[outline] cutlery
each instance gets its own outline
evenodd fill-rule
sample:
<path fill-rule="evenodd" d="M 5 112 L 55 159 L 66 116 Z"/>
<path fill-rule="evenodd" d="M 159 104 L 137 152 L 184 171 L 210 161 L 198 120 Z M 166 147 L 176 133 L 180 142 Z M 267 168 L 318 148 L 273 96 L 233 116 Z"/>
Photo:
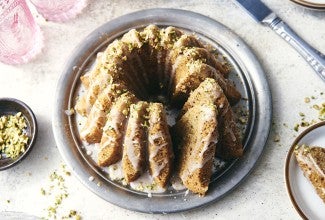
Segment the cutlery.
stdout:
<path fill-rule="evenodd" d="M 258 22 L 268 26 L 273 30 L 293 47 L 296 49 L 309 64 L 321 78 L 325 83 L 325 56 L 320 52 L 315 49 L 311 46 L 305 41 L 296 34 L 286 23 L 267 7 L 264 3 L 259 0 L 236 0 L 239 4 L 242 7 Z"/>

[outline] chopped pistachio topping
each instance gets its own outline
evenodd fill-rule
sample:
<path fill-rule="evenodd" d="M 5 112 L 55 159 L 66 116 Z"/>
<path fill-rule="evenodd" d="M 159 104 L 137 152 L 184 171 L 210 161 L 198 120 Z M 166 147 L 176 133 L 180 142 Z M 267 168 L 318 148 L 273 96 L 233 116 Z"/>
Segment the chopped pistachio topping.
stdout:
<path fill-rule="evenodd" d="M 315 104 L 314 106 L 313 104 L 313 108 L 316 110 L 320 110 L 320 107 L 319 106 Z"/>
<path fill-rule="evenodd" d="M 301 127 L 306 127 L 310 125 L 310 123 L 305 121 L 302 121 L 300 124 Z"/>
<path fill-rule="evenodd" d="M 323 121 L 325 120 L 325 103 L 322 103 L 322 106 L 320 107 L 319 114 L 319 119 Z"/>
<path fill-rule="evenodd" d="M 28 142 L 28 138 L 24 130 L 27 126 L 25 119 L 20 111 L 15 115 L 10 115 L 2 116 L 0 119 L 0 155 L 5 153 L 6 157 L 8 157 L 14 159 L 18 157 L 21 153 L 25 152 L 27 143 Z"/>
<path fill-rule="evenodd" d="M 157 184 L 155 183 L 147 185 L 145 187 L 150 190 L 155 190 L 157 188 Z"/>
<path fill-rule="evenodd" d="M 123 115 L 126 116 L 128 115 L 128 109 L 124 109 L 122 112 Z"/>
<path fill-rule="evenodd" d="M 277 134 L 276 134 L 273 139 L 274 142 L 279 142 L 280 140 L 280 136 Z"/>
<path fill-rule="evenodd" d="M 77 213 L 75 210 L 70 210 L 69 217 L 75 216 Z"/>
<path fill-rule="evenodd" d="M 78 212 L 74 210 L 70 210 L 68 215 L 63 217 L 62 219 L 70 219 L 81 220 L 81 216 L 77 213 Z"/>
<path fill-rule="evenodd" d="M 239 117 L 239 122 L 242 124 L 247 124 L 248 120 L 248 118 L 243 116 L 241 117 Z"/>
<path fill-rule="evenodd" d="M 297 133 L 299 129 L 299 124 L 296 123 L 294 126 L 294 129 Z"/>
<path fill-rule="evenodd" d="M 298 153 L 300 148 L 304 149 L 303 150 L 302 152 L 304 156 L 305 155 L 308 154 L 310 151 L 311 150 L 310 147 L 305 144 L 300 145 L 302 146 L 296 145 L 294 149 L 295 153 Z"/>
<path fill-rule="evenodd" d="M 149 127 L 149 125 L 148 121 L 145 121 L 140 125 L 144 127 Z"/>
<path fill-rule="evenodd" d="M 46 191 L 42 188 L 41 189 L 41 193 L 42 195 L 46 195 Z"/>
<path fill-rule="evenodd" d="M 310 98 L 309 97 L 305 97 L 304 101 L 306 102 L 304 103 L 310 103 Z"/>

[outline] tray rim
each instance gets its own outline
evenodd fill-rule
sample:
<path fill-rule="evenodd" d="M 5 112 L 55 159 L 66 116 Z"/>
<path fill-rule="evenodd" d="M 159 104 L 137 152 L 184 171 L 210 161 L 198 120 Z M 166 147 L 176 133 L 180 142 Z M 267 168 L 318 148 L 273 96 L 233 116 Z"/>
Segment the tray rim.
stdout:
<path fill-rule="evenodd" d="M 81 42 L 76 48 L 65 65 L 63 72 L 58 82 L 54 102 L 55 109 L 52 116 L 52 125 L 54 136 L 60 152 L 64 160 L 76 175 L 81 182 L 89 189 L 103 199 L 126 209 L 149 213 L 169 213 L 183 211 L 200 207 L 211 203 L 223 197 L 237 187 L 240 182 L 245 179 L 255 166 L 263 151 L 269 134 L 271 124 L 272 110 L 271 94 L 265 74 L 256 57 L 243 40 L 242 40 L 228 28 L 216 21 L 203 15 L 194 12 L 176 9 L 167 9 L 149 9 L 135 12 L 119 17 L 108 22 L 96 29 Z M 94 171 L 87 171 L 80 166 L 85 166 L 79 158 L 75 159 L 76 150 L 67 146 L 71 140 L 71 134 L 68 134 L 69 129 L 66 123 L 67 116 L 64 111 L 68 108 L 63 108 L 64 104 L 68 104 L 72 94 L 69 95 L 68 103 L 63 103 L 62 99 L 65 90 L 75 83 L 76 78 L 72 82 L 66 79 L 70 75 L 71 78 L 76 72 L 73 67 L 76 61 L 84 59 L 76 56 L 87 49 L 86 45 L 98 42 L 97 38 L 106 34 L 102 30 L 112 29 L 116 29 L 136 21 L 147 21 L 147 25 L 152 23 L 156 23 L 158 18 L 173 23 L 176 22 L 171 20 L 176 17 L 180 19 L 187 20 L 187 26 L 194 25 L 190 20 L 194 19 L 199 23 L 207 24 L 213 27 L 218 31 L 223 33 L 225 38 L 229 40 L 229 44 L 222 44 L 229 54 L 236 55 L 234 59 L 242 69 L 243 71 L 248 72 L 255 82 L 249 81 L 255 95 L 257 90 L 259 97 L 256 97 L 257 109 L 261 114 L 254 113 L 257 117 L 255 124 L 254 131 L 258 133 L 260 138 L 256 139 L 256 133 L 253 134 L 254 139 L 249 141 L 251 145 L 258 144 L 259 146 L 254 154 L 254 161 L 244 161 L 248 156 L 246 155 L 234 164 L 238 166 L 239 164 L 244 165 L 245 172 L 237 172 L 230 168 L 231 172 L 227 171 L 229 175 L 236 173 L 239 178 L 228 187 L 224 193 L 215 197 L 209 194 L 203 198 L 199 198 L 201 201 L 185 205 L 181 207 L 164 207 L 163 209 L 150 207 L 132 207 L 128 204 L 123 204 L 124 200 L 118 197 L 108 198 L 102 187 L 98 187 L 94 182 L 88 181 L 89 176 L 97 176 Z"/>

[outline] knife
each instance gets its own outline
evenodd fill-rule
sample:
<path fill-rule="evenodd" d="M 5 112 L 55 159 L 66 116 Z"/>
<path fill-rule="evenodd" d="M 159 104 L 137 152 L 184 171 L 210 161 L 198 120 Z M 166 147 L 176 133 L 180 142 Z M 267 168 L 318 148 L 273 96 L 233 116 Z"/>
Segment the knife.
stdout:
<path fill-rule="evenodd" d="M 236 0 L 239 4 L 241 6 L 258 22 L 268 26 L 273 30 L 285 40 L 299 52 L 302 56 L 310 65 L 321 78 L 325 81 L 325 56 L 320 52 L 315 49 L 311 46 L 305 41 L 296 34 L 286 23 L 267 7 L 264 3 L 259 0 Z"/>

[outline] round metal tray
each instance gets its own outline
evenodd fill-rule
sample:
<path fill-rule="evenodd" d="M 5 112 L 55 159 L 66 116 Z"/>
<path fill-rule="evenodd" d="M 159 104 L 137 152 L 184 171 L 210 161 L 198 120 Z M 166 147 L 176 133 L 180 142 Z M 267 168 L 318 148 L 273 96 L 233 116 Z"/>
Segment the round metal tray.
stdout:
<path fill-rule="evenodd" d="M 232 190 L 250 173 L 263 151 L 270 130 L 272 111 L 270 90 L 262 68 L 254 55 L 245 43 L 229 29 L 218 22 L 203 15 L 188 11 L 172 9 L 150 9 L 122 16 L 105 24 L 94 31 L 79 44 L 68 61 L 58 84 L 55 99 L 52 123 L 55 138 L 60 152 L 66 162 L 72 169 L 82 183 L 99 196 L 107 201 L 124 208 L 141 212 L 156 213 L 169 213 L 187 210 L 203 206 L 220 199 Z M 185 191 L 167 191 L 166 193 L 154 194 L 150 197 L 144 193 L 137 192 L 115 182 L 109 180 L 105 174 L 86 153 L 84 147 L 79 139 L 78 127 L 75 115 L 67 115 L 66 110 L 73 108 L 80 89 L 80 77 L 94 62 L 97 53 L 105 49 L 108 44 L 132 28 L 142 28 L 150 24 L 155 24 L 162 27 L 169 26 L 175 26 L 186 32 L 192 32 L 203 41 L 215 48 L 224 55 L 233 68 L 230 77 L 244 98 L 239 104 L 249 112 L 249 121 L 244 130 L 243 142 L 245 151 L 243 157 L 226 163 L 225 168 L 215 173 L 212 178 L 207 195 L 203 198 Z"/>

